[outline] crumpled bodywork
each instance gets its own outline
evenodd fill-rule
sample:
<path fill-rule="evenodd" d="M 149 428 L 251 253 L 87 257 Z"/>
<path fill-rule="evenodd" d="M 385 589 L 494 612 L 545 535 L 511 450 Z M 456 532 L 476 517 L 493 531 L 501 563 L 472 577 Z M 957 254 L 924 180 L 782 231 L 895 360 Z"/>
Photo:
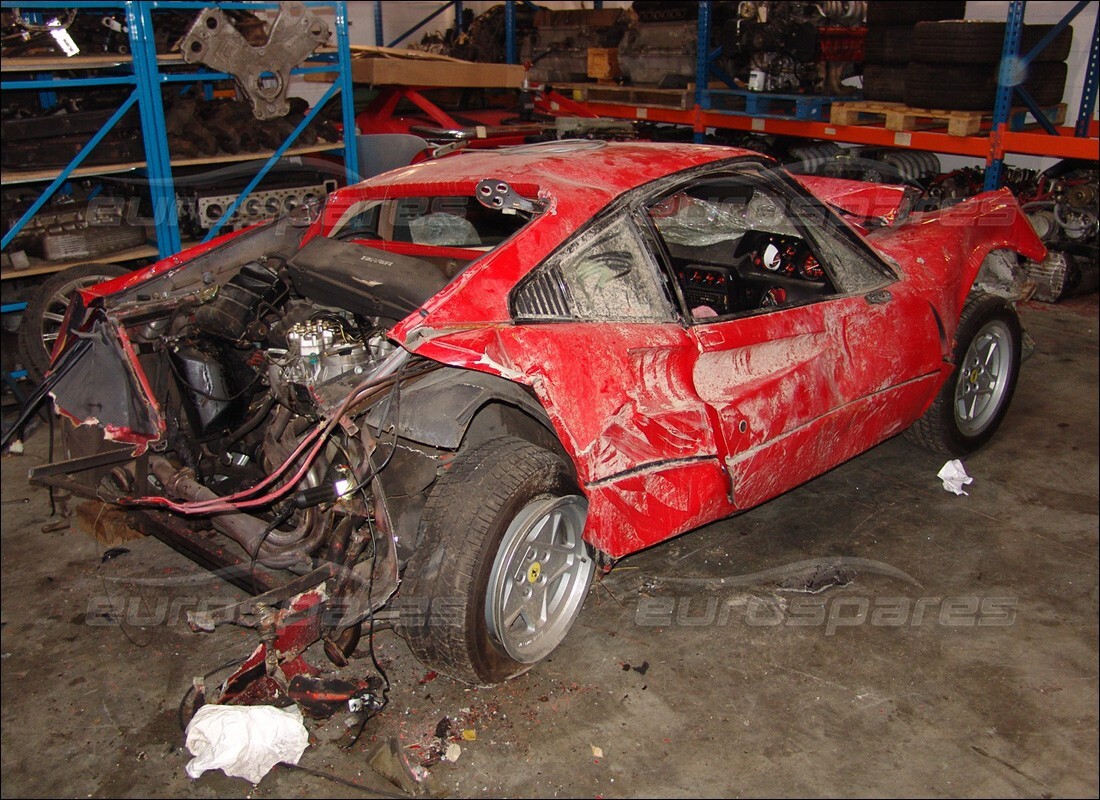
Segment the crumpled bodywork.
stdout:
<path fill-rule="evenodd" d="M 228 529 L 278 567 L 307 545 L 355 554 L 357 525 L 368 518 L 384 520 L 395 540 L 394 560 L 415 549 L 418 515 L 437 475 L 470 439 L 517 431 L 567 455 L 589 507 L 584 538 L 613 559 L 772 498 L 903 430 L 924 412 L 950 373 L 952 345 L 962 305 L 988 255 L 1005 249 L 1041 261 L 1043 248 L 1008 192 L 987 193 L 943 212 L 905 215 L 905 189 L 826 179 L 767 176 L 768 159 L 729 148 L 572 142 L 472 153 L 425 162 L 340 190 L 312 217 L 293 226 L 283 221 L 228 236 L 84 293 L 59 346 L 59 367 L 81 340 L 94 342 L 95 355 L 57 380 L 56 403 L 75 423 L 105 424 L 107 437 L 142 449 L 153 444 L 179 451 L 179 472 L 164 485 L 225 485 L 213 499 L 197 488 L 190 498 L 137 498 L 177 513 L 252 512 L 293 497 L 296 510 L 273 540 L 257 539 L 255 520 Z M 770 227 L 717 195 L 728 184 L 741 187 L 750 210 L 753 197 L 784 198 L 789 221 Z M 106 417 L 83 382 L 98 362 L 129 386 Z M 657 224 L 686 203 L 698 213 L 674 236 Z M 714 286 L 728 294 L 741 305 L 721 312 L 712 307 Z M 226 459 L 210 459 L 210 441 L 223 443 Z M 499 205 L 476 199 L 488 184 Z M 706 221 L 728 227 L 707 237 Z M 373 490 L 342 495 L 334 486 Z M 202 430 L 193 442 L 184 422 Z M 648 282 L 623 283 L 641 272 Z"/>
<path fill-rule="evenodd" d="M 933 212 L 913 213 L 905 225 L 896 228 L 875 230 L 866 237 L 872 246 L 898 266 L 909 283 L 935 306 L 942 319 L 952 326 L 987 257 L 996 250 L 1009 250 L 1034 261 L 1045 259 L 1046 249 L 1016 202 L 1009 189 L 1005 188 L 975 196 L 949 208 Z"/>
<path fill-rule="evenodd" d="M 853 219 L 856 224 L 871 222 L 878 225 L 893 226 L 904 220 L 908 213 L 913 191 L 903 186 L 864 182 L 813 175 L 796 175 L 795 179 L 817 197 Z"/>

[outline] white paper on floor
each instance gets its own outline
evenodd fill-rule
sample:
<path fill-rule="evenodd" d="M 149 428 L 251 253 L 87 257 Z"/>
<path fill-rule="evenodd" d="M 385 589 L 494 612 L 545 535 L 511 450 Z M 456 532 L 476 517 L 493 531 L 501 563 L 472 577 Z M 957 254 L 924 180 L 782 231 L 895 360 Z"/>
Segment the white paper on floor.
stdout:
<path fill-rule="evenodd" d="M 957 495 L 969 495 L 962 487 L 973 482 L 973 478 L 968 475 L 961 461 L 957 459 L 945 463 L 939 472 L 937 477 L 941 479 L 945 490 L 954 492 Z"/>
<path fill-rule="evenodd" d="M 297 706 L 281 709 L 271 706 L 242 706 L 206 705 L 198 710 L 186 729 L 186 746 L 194 757 L 186 766 L 186 773 L 194 780 L 207 770 L 222 769 L 227 775 L 244 778 L 256 785 L 275 764 L 282 762 L 296 764 L 308 745 L 308 734 Z"/>

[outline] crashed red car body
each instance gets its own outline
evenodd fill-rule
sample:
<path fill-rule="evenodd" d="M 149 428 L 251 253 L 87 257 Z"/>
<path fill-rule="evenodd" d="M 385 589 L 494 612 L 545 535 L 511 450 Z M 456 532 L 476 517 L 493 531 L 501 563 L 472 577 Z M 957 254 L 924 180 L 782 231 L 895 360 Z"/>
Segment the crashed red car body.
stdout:
<path fill-rule="evenodd" d="M 176 525 L 176 538 L 216 529 L 237 542 L 248 563 L 303 573 L 323 562 L 343 568 L 318 575 L 343 609 L 325 635 L 334 640 L 386 605 L 408 601 L 415 610 L 397 624 L 418 657 L 443 672 L 474 683 L 497 682 L 529 668 L 560 643 L 582 604 L 594 568 L 769 499 L 911 427 L 919 442 L 946 453 L 966 453 L 987 441 L 1006 412 L 1019 364 L 1016 257 L 1042 260 L 1044 249 L 1007 191 L 988 193 L 941 212 L 907 215 L 904 189 L 811 177 L 796 180 L 756 153 L 717 147 L 565 142 L 451 156 L 398 170 L 334 193 L 317 212 L 235 234 L 83 293 L 56 353 L 52 389 L 58 410 L 80 426 L 106 432 L 91 448 L 120 456 L 85 456 L 79 467 L 148 526 Z M 111 386 L 87 384 L 92 374 L 110 376 Z"/>

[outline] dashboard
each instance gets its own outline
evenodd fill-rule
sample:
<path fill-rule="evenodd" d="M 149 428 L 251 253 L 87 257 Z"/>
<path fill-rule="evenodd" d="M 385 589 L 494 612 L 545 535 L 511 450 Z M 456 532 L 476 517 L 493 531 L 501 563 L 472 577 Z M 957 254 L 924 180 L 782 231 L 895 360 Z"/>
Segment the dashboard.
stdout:
<path fill-rule="evenodd" d="M 805 241 L 799 237 L 762 231 L 749 231 L 741 238 L 734 251 L 732 266 L 709 263 L 697 263 L 676 259 L 675 273 L 686 302 L 695 317 L 723 316 L 764 308 L 776 308 L 817 298 L 833 291 L 826 273 Z"/>

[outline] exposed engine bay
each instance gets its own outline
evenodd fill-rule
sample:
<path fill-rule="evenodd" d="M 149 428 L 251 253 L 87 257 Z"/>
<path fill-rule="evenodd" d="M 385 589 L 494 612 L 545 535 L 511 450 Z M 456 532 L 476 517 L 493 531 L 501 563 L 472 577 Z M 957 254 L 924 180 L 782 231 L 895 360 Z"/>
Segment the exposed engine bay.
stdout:
<path fill-rule="evenodd" d="M 417 359 L 385 338 L 385 331 L 441 289 L 464 263 L 453 258 L 433 260 L 374 249 L 364 229 L 351 230 L 352 241 L 304 234 L 285 219 L 251 229 L 185 264 L 71 309 L 70 340 L 55 363 L 52 389 L 59 411 L 80 427 L 65 426 L 70 460 L 59 465 L 80 478 L 65 483 L 71 491 L 122 505 L 173 544 L 219 532 L 238 546 L 221 566 L 236 566 L 236 582 L 254 591 L 286 583 L 263 578 L 267 570 L 288 570 L 299 575 L 299 591 L 329 581 L 323 634 L 334 661 L 358 640 L 358 623 L 386 602 L 397 588 L 400 563 L 414 547 L 424 490 L 434 481 L 443 453 L 456 448 L 466 432 L 447 409 L 477 403 L 486 393 L 516 395 L 515 404 L 539 408 L 515 384 Z M 206 630 L 234 615 L 195 615 L 191 625 Z M 431 420 L 430 430 L 413 432 L 412 418 Z M 104 382 L 128 390 L 103 392 Z"/>

